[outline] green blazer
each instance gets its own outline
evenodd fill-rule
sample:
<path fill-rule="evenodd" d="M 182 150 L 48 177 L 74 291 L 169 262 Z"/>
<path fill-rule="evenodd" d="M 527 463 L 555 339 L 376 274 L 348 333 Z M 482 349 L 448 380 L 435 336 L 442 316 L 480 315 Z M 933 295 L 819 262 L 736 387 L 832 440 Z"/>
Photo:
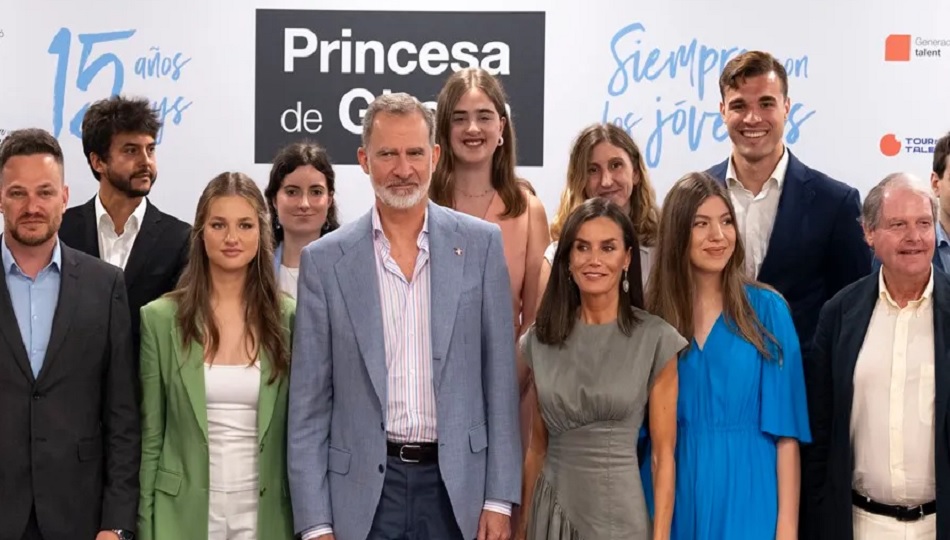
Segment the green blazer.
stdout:
<path fill-rule="evenodd" d="M 142 451 L 137 540 L 184 540 L 208 538 L 209 500 L 209 465 L 207 411 L 202 347 L 197 344 L 185 350 L 181 344 L 181 333 L 175 321 L 177 306 L 171 299 L 161 298 L 141 307 L 141 328 L 140 375 L 142 387 Z M 258 515 L 258 538 L 280 540 L 293 538 L 293 523 L 287 476 L 286 449 L 288 382 L 285 376 L 268 385 L 271 369 L 266 355 L 262 355 L 258 415 L 259 469 L 260 497 Z M 295 302 L 285 295 L 282 299 L 282 317 L 288 342 L 292 343 Z"/>

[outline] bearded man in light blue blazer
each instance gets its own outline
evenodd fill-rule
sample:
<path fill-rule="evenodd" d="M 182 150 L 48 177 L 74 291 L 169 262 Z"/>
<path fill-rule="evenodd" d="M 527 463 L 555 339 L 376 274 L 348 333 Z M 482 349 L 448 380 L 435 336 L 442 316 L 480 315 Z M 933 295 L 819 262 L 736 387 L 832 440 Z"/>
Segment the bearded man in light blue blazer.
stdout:
<path fill-rule="evenodd" d="M 288 463 L 295 527 L 303 539 L 378 540 L 395 538 L 445 540 L 475 539 L 506 540 L 510 534 L 510 508 L 520 502 L 522 464 L 515 363 L 515 341 L 509 279 L 498 226 L 439 206 L 428 200 L 428 186 L 440 153 L 432 113 L 416 99 L 406 94 L 387 94 L 372 102 L 365 113 L 359 159 L 376 192 L 376 203 L 366 215 L 303 250 L 300 266 L 296 330 L 291 364 Z"/>

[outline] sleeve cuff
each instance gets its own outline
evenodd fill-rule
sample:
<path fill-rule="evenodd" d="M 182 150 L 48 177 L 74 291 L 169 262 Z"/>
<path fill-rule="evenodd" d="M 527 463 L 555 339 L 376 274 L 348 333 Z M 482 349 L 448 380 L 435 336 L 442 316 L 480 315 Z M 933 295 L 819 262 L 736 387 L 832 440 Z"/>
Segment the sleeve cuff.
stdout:
<path fill-rule="evenodd" d="M 505 515 L 510 517 L 512 512 L 512 504 L 509 502 L 489 499 L 485 501 L 483 509 L 489 511 Z"/>
<path fill-rule="evenodd" d="M 320 525 L 306 530 L 301 534 L 301 540 L 313 540 L 319 537 L 324 535 L 333 534 L 332 526 L 328 525 Z"/>

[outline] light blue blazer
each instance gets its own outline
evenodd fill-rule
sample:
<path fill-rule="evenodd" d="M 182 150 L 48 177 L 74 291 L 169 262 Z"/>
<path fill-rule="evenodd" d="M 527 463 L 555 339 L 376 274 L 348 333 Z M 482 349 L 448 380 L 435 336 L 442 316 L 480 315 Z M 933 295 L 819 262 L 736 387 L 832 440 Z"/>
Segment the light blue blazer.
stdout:
<path fill-rule="evenodd" d="M 357 220 L 305 248 L 301 256 L 295 337 L 291 364 L 288 439 L 288 465 L 296 533 L 321 524 L 332 524 L 337 540 L 365 540 L 382 493 L 387 458 L 386 439 L 387 371 L 371 212 Z M 439 465 L 462 536 L 475 539 L 480 514 L 486 498 L 520 504 L 522 468 L 515 361 L 514 326 L 508 273 L 498 226 L 431 203 L 428 207 L 431 290 L 432 374 L 437 406 Z"/>

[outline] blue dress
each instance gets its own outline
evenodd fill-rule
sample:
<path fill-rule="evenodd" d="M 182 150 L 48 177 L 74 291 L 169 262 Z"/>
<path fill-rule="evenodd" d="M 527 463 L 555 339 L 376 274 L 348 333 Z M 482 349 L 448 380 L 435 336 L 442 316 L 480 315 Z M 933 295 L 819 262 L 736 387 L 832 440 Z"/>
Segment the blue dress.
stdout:
<path fill-rule="evenodd" d="M 679 382 L 675 504 L 671 538 L 675 540 L 757 540 L 774 538 L 778 512 L 777 443 L 779 437 L 795 438 L 804 443 L 811 442 L 800 345 L 788 308 L 782 297 L 772 291 L 748 285 L 746 291 L 752 307 L 765 327 L 782 347 L 781 358 L 765 359 L 753 345 L 742 338 L 719 316 L 701 349 L 693 338 L 678 363 Z M 652 513 L 652 482 L 648 459 L 641 468 L 644 487 L 649 490 L 648 503 Z"/>

